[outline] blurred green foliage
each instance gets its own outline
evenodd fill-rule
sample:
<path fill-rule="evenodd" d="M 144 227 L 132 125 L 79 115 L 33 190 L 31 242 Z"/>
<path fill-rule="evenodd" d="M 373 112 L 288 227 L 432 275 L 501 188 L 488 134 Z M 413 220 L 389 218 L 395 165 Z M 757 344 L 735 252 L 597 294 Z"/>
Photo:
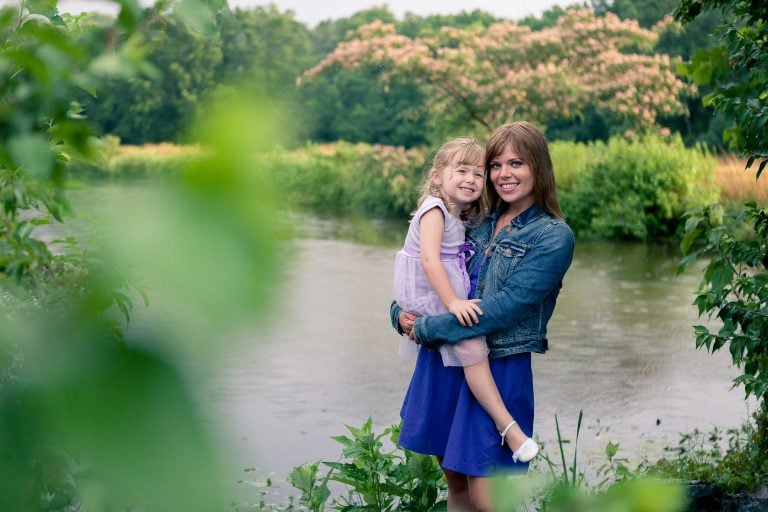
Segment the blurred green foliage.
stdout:
<path fill-rule="evenodd" d="M 112 204 L 103 228 L 88 236 L 51 223 L 67 220 L 67 174 L 70 160 L 90 161 L 102 148 L 83 119 L 78 99 L 83 91 L 98 94 L 101 86 L 115 77 L 152 75 L 156 69 L 144 59 L 145 28 L 162 18 L 201 35 L 210 31 L 217 2 L 189 0 L 142 9 L 136 1 L 120 0 L 120 15 L 105 30 L 83 37 L 83 21 L 58 16 L 55 0 L 24 2 L 0 9 L 0 91 L 4 99 L 0 108 L 0 312 L 0 496 L 0 510 L 215 510 L 225 508 L 229 494 L 221 457 L 207 418 L 190 386 L 183 361 L 200 354 L 200 346 L 210 358 L 213 333 L 221 345 L 232 331 L 259 320 L 275 289 L 278 244 L 288 226 L 275 222 L 276 196 L 271 189 L 272 177 L 261 172 L 255 157 L 280 142 L 280 114 L 257 101 L 230 94 L 231 103 L 209 106 L 196 134 L 207 150 L 180 172 L 158 184 L 148 183 L 142 202 Z M 124 329 L 139 295 L 128 276 L 136 276 L 147 287 L 143 297 L 173 300 L 174 309 L 148 329 L 136 332 Z"/>

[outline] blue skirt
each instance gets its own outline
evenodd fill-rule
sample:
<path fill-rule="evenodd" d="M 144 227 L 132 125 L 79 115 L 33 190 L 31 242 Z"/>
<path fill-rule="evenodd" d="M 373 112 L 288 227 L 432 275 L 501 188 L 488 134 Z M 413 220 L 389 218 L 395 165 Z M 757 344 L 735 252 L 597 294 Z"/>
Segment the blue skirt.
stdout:
<path fill-rule="evenodd" d="M 464 474 L 474 476 L 489 476 L 501 472 L 526 472 L 528 463 L 513 463 L 511 450 L 506 446 L 500 446 L 500 437 L 491 417 L 487 414 L 474 397 L 466 384 L 462 367 L 444 367 L 439 352 L 422 348 L 419 352 L 415 368 L 400 413 L 403 423 L 398 445 L 412 451 L 444 458 L 442 467 Z M 534 395 L 530 352 L 490 360 L 491 372 L 507 408 L 526 434 L 532 437 L 534 416 Z"/>
<path fill-rule="evenodd" d="M 528 463 L 513 463 L 512 452 L 508 446 L 500 444 L 501 439 L 493 421 L 476 400 L 465 382 L 461 385 L 443 461 L 443 467 L 470 476 L 490 476 L 502 472 L 527 472 Z M 533 433 L 534 407 L 534 392 L 530 353 L 523 353 L 489 360 L 491 372 L 506 406 L 524 433 L 530 437 Z"/>
<path fill-rule="evenodd" d="M 439 351 L 422 347 L 419 351 L 414 371 L 401 408 L 402 427 L 398 444 L 411 451 L 440 457 L 444 456 L 460 392 L 464 382 L 463 367 L 444 367 Z"/>

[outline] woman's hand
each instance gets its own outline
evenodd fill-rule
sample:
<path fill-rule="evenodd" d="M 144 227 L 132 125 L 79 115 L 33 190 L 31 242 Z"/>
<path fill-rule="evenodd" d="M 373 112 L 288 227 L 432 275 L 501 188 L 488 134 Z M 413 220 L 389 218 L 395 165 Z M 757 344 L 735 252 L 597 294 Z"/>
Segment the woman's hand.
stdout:
<path fill-rule="evenodd" d="M 404 310 L 399 313 L 398 318 L 398 322 L 401 330 L 412 339 L 414 339 L 413 330 L 414 323 L 417 316 Z"/>

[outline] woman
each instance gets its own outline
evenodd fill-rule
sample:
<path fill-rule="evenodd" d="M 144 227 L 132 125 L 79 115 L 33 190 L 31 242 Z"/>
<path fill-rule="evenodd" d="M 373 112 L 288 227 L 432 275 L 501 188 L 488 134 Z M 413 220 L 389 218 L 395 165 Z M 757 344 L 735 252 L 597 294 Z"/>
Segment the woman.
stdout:
<path fill-rule="evenodd" d="M 393 324 L 428 349 L 478 336 L 486 336 L 492 373 L 506 406 L 525 434 L 531 437 L 533 424 L 533 389 L 530 353 L 547 351 L 547 324 L 552 315 L 563 277 L 572 261 L 574 242 L 572 231 L 564 221 L 557 201 L 553 167 L 544 135 L 530 123 L 514 122 L 502 126 L 493 132 L 486 146 L 486 164 L 491 215 L 480 225 L 467 231 L 467 240 L 475 246 L 475 255 L 470 261 L 468 271 L 477 276 L 477 296 L 482 313 L 477 324 L 463 327 L 452 314 L 414 318 L 393 304 L 391 312 Z M 430 430 L 446 430 L 427 452 L 438 456 L 448 484 L 448 509 L 490 510 L 489 477 L 501 471 L 527 468 L 527 464 L 515 463 L 509 449 L 501 444 L 499 428 L 477 402 L 461 379 L 434 364 L 421 366 L 419 359 L 401 411 L 403 426 L 400 445 L 419 452 L 419 440 L 430 435 Z"/>

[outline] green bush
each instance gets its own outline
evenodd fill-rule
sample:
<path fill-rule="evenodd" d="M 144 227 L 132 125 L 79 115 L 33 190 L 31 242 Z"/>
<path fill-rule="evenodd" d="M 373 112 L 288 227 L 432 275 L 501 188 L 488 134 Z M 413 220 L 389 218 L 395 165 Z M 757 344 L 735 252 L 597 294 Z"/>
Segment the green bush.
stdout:
<path fill-rule="evenodd" d="M 653 462 L 645 462 L 640 469 L 645 474 L 659 478 L 709 482 L 727 492 L 744 493 L 754 492 L 768 480 L 768 461 L 765 456 L 765 450 L 768 443 L 767 433 L 765 428 L 767 412 L 761 408 L 753 416 L 753 420 L 747 420 L 738 428 L 731 428 L 724 432 L 716 427 L 708 433 L 696 429 L 692 432 L 681 434 L 677 447 L 671 447 L 671 457 L 665 457 Z"/>
<path fill-rule="evenodd" d="M 345 426 L 351 435 L 331 437 L 343 446 L 342 461 L 319 461 L 294 467 L 287 479 L 292 486 L 301 493 L 298 500 L 307 510 L 321 512 L 326 508 L 345 511 L 357 510 L 390 511 L 399 509 L 411 511 L 430 511 L 445 510 L 447 489 L 442 472 L 435 458 L 409 451 L 397 446 L 401 425 L 392 425 L 379 434 L 373 432 L 372 419 L 368 418 L 361 428 Z M 337 497 L 332 497 L 328 485 L 329 481 L 337 482 L 344 487 L 345 492 Z M 389 441 L 391 448 L 385 447 L 385 440 Z M 329 469 L 322 469 L 321 464 Z"/>
<path fill-rule="evenodd" d="M 363 213 L 374 216 L 403 216 L 415 209 L 422 175 L 426 165 L 426 152 L 422 149 L 406 149 L 399 147 L 338 142 L 330 145 L 311 145 L 298 150 L 273 152 L 266 158 L 265 165 L 273 171 L 273 175 L 280 177 L 280 182 L 291 205 L 333 213 Z"/>
<path fill-rule="evenodd" d="M 560 191 L 561 204 L 570 224 L 579 235 L 615 239 L 648 240 L 675 235 L 679 229 L 682 214 L 690 209 L 716 202 L 719 197 L 719 189 L 714 176 L 715 159 L 701 148 L 687 149 L 678 136 L 665 141 L 662 137 L 648 135 L 635 141 L 614 137 L 604 146 L 594 145 L 584 167 L 579 172 L 574 172 L 568 187 Z"/>
<path fill-rule="evenodd" d="M 645 240 L 675 234 L 682 213 L 692 208 L 714 202 L 718 199 L 719 189 L 714 176 L 715 159 L 701 150 L 685 148 L 678 137 L 667 142 L 659 137 L 647 137 L 634 142 L 619 138 L 590 144 L 556 141 L 550 144 L 562 207 L 572 227 L 583 236 Z M 284 195 L 287 205 L 330 214 L 361 214 L 369 216 L 407 217 L 415 208 L 429 155 L 426 149 L 350 143 L 341 141 L 331 144 L 312 144 L 302 148 L 274 150 L 260 157 L 259 164 L 269 172 Z M 105 151 L 98 165 L 70 164 L 71 173 L 76 177 L 130 179 L 175 175 L 196 160 L 202 151 L 199 147 L 164 144 L 137 146 L 120 146 L 117 138 L 108 138 L 101 142 Z"/>
<path fill-rule="evenodd" d="M 573 141 L 550 141 L 549 147 L 555 170 L 557 190 L 561 194 L 566 193 L 573 187 L 573 183 L 576 175 L 584 170 L 591 161 L 599 157 L 601 153 L 605 151 L 605 144 L 600 142 L 588 144 L 572 142 Z"/>

